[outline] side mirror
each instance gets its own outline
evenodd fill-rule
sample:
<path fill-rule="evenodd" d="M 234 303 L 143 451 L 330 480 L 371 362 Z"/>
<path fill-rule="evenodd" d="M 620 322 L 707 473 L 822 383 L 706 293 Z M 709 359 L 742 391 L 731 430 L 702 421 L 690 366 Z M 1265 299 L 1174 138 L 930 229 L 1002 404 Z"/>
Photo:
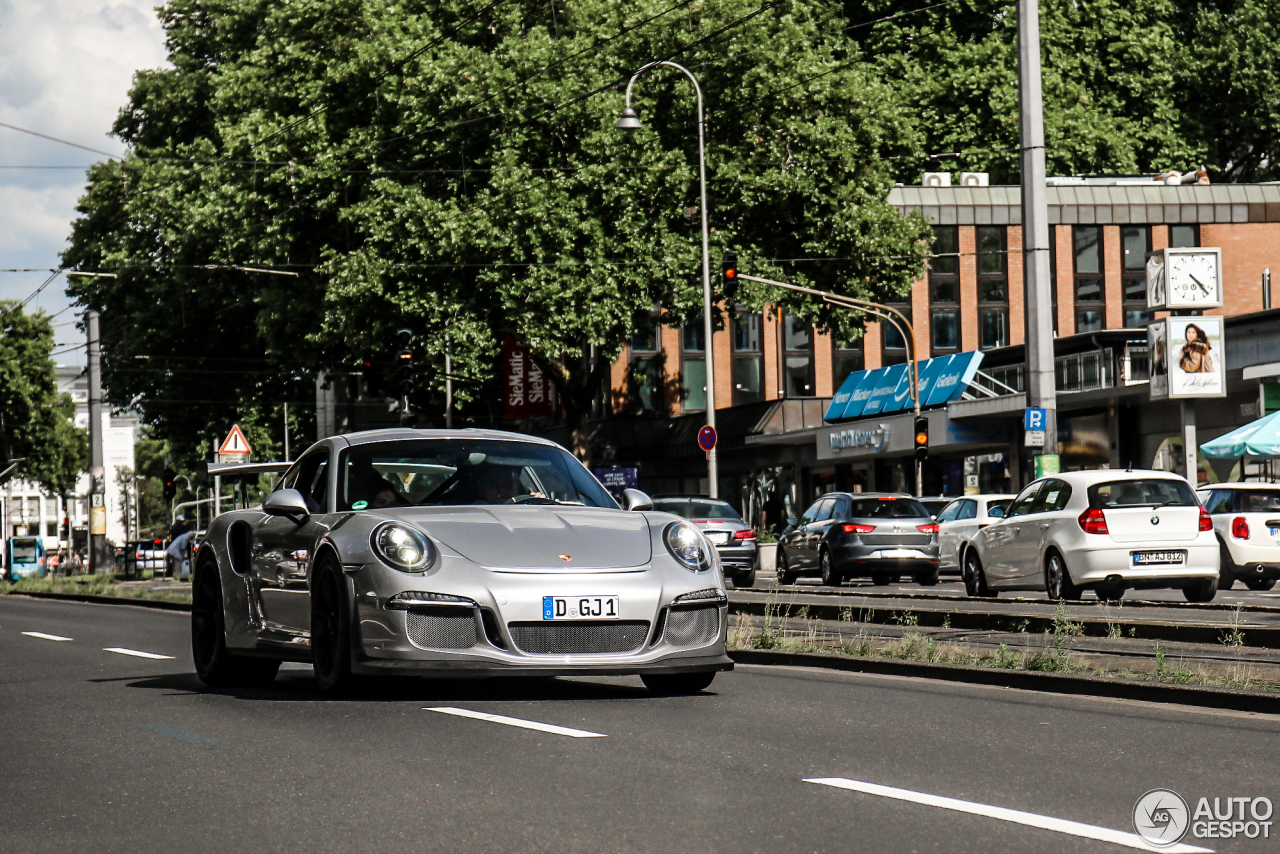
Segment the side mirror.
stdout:
<path fill-rule="evenodd" d="M 631 488 L 627 488 L 623 491 L 622 502 L 623 509 L 630 511 L 636 511 L 653 510 L 653 502 L 651 497 L 647 494 L 637 489 Z"/>
<path fill-rule="evenodd" d="M 297 524 L 302 524 L 309 518 L 310 514 L 306 501 L 302 494 L 297 489 L 281 489 L 269 494 L 263 504 L 263 512 L 273 516 L 281 516 L 289 519 Z"/>
<path fill-rule="evenodd" d="M 987 516 L 994 518 L 1002 518 L 1005 514 L 1005 509 L 1002 507 L 991 507 L 988 510 Z"/>

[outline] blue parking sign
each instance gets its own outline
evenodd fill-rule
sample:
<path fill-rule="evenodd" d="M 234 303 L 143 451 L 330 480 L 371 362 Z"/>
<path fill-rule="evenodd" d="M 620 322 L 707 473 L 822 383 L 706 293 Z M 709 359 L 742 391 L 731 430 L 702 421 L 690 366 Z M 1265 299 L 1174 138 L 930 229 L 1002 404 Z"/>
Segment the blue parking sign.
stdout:
<path fill-rule="evenodd" d="M 1042 431 L 1046 429 L 1046 410 L 1043 408 L 1033 408 L 1027 407 L 1024 412 L 1024 429 L 1030 431 Z"/>

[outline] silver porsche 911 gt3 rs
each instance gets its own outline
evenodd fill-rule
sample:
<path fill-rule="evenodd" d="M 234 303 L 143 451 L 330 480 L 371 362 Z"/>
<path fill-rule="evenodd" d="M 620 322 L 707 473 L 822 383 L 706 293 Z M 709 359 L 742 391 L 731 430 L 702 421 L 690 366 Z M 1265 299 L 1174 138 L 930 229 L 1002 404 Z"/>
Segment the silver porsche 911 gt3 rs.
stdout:
<path fill-rule="evenodd" d="M 356 675 L 640 675 L 649 689 L 670 694 L 706 689 L 717 671 L 733 669 L 725 651 L 726 597 L 716 551 L 693 525 L 673 515 L 654 511 L 645 494 L 628 489 L 625 511 L 576 458 L 552 442 L 510 433 L 474 430 L 438 431 L 401 429 L 350 434 L 321 440 L 293 463 L 261 508 L 224 513 L 211 525 L 194 561 L 192 639 L 198 676 L 209 685 L 267 683 L 283 661 L 310 662 L 322 690 L 343 691 Z"/>

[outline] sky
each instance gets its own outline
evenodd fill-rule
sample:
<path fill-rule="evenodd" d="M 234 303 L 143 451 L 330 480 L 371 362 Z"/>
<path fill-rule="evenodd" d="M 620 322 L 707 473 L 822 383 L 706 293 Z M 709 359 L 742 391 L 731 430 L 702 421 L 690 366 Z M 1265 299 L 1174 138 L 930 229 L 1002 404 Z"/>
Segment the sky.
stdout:
<path fill-rule="evenodd" d="M 165 67 L 164 34 L 153 10 L 158 0 L 0 0 L 0 121 L 105 152 L 122 153 L 125 147 L 108 135 L 119 109 L 125 104 L 135 70 Z M 56 268 L 76 214 L 74 208 L 84 190 L 86 166 L 106 157 L 0 126 L 0 268 Z M 65 294 L 65 279 L 59 276 L 29 306 L 55 314 L 58 351 L 84 342 Z M 49 276 L 48 272 L 0 272 L 0 298 L 25 299 Z M 57 354 L 54 360 L 67 364 L 84 363 L 82 348 Z M 72 168 L 11 168 L 31 166 Z"/>

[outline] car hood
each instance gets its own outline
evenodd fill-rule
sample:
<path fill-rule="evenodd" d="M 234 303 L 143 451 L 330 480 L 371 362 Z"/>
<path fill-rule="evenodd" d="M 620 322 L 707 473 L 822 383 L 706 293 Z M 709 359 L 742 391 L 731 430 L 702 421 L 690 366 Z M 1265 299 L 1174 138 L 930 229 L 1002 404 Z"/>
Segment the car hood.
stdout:
<path fill-rule="evenodd" d="M 478 564 L 497 569 L 537 569 L 541 571 L 581 571 L 585 569 L 642 567 L 650 561 L 652 551 L 650 531 L 645 515 L 618 510 L 540 505 L 486 505 L 416 508 L 386 513 L 415 525 L 439 542 Z"/>

